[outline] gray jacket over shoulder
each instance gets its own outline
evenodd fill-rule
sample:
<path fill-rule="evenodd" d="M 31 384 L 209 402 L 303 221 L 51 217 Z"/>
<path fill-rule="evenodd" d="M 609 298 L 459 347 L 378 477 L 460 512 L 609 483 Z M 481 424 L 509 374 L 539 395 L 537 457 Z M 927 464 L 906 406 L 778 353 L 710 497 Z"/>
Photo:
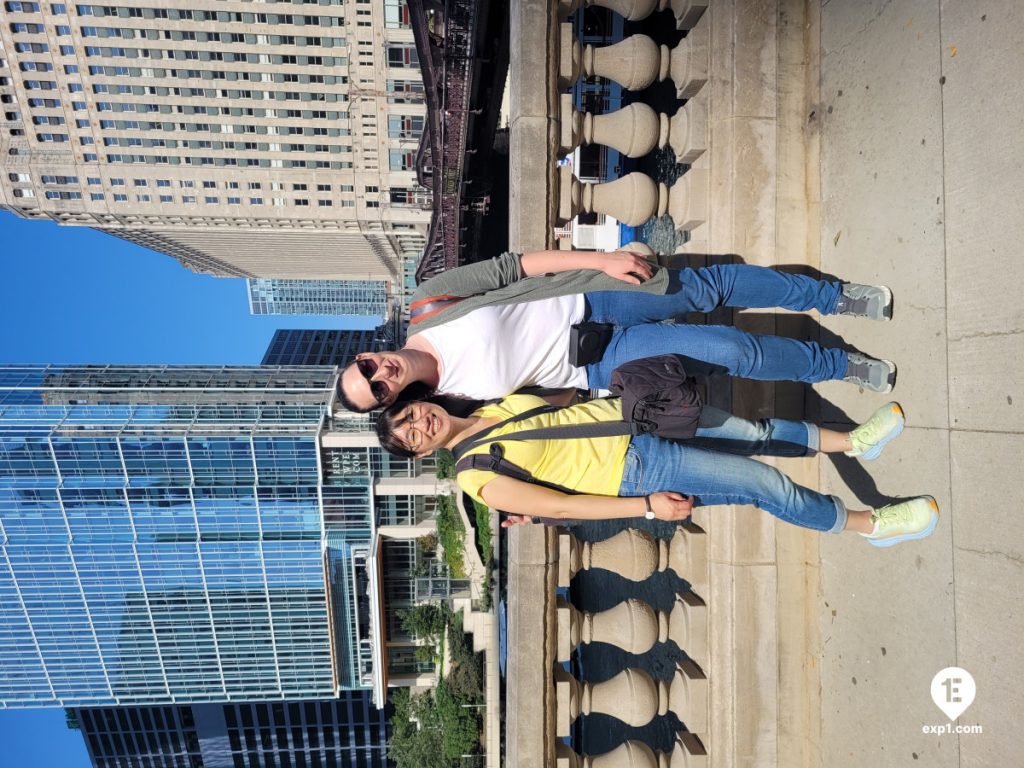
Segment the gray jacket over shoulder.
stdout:
<path fill-rule="evenodd" d="M 668 291 L 670 271 L 656 266 L 651 277 L 640 285 L 632 285 L 611 277 L 599 270 L 576 270 L 532 276 L 523 276 L 519 253 L 506 252 L 492 259 L 452 269 L 425 281 L 415 291 L 410 306 L 442 297 L 463 297 L 458 301 L 448 304 L 445 308 L 410 324 L 409 335 L 441 325 L 482 307 L 526 302 L 573 294 L 607 291 L 638 291 L 663 295 Z"/>

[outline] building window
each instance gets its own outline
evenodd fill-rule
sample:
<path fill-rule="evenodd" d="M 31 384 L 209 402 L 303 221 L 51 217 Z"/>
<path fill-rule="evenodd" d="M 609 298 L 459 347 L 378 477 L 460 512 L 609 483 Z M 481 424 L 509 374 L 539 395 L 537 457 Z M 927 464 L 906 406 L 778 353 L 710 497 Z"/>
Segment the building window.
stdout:
<path fill-rule="evenodd" d="M 419 68 L 419 61 L 416 49 L 414 43 L 403 43 L 405 44 L 392 43 L 387 46 L 387 62 L 389 67 L 406 68 Z"/>
<path fill-rule="evenodd" d="M 389 149 L 389 166 L 391 171 L 406 170 L 410 170 L 414 168 L 415 160 L 415 152 L 410 150 L 396 149 Z"/>

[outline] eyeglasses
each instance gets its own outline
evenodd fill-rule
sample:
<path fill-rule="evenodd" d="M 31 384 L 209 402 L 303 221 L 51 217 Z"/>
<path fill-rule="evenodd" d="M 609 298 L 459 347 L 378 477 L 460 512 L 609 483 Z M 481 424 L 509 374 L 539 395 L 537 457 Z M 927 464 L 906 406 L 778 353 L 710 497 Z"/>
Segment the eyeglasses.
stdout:
<path fill-rule="evenodd" d="M 371 393 L 377 403 L 381 403 L 387 398 L 390 393 L 389 387 L 385 382 L 379 381 L 372 381 L 372 376 L 378 371 L 378 364 L 371 359 L 365 358 L 356 361 L 356 366 L 361 375 L 368 381 Z"/>

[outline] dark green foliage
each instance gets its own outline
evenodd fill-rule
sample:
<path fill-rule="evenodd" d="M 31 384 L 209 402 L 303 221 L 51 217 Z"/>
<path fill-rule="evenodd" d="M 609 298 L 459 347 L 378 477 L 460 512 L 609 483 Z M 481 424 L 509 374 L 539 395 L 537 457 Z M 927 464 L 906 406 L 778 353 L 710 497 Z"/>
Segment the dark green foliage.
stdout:
<path fill-rule="evenodd" d="M 440 681 L 435 692 L 435 702 L 439 718 L 444 729 L 442 741 L 445 757 L 456 759 L 465 754 L 471 754 L 479 749 L 480 725 L 474 710 L 462 706 L 464 702 L 454 695 L 445 681 Z"/>
<path fill-rule="evenodd" d="M 484 566 L 489 569 L 493 558 L 490 523 L 491 517 L 489 508 L 473 499 L 473 506 L 475 514 L 475 520 L 477 544 Z"/>
<path fill-rule="evenodd" d="M 439 449 L 436 453 L 436 476 L 441 479 L 453 479 L 455 476 L 455 464 L 453 455 L 448 449 Z"/>
<path fill-rule="evenodd" d="M 454 496 L 443 496 L 437 498 L 437 513 L 436 518 L 437 534 L 444 551 L 444 559 L 453 578 L 460 579 L 466 578 L 465 570 L 463 561 L 464 551 L 465 530 L 457 509 Z"/>

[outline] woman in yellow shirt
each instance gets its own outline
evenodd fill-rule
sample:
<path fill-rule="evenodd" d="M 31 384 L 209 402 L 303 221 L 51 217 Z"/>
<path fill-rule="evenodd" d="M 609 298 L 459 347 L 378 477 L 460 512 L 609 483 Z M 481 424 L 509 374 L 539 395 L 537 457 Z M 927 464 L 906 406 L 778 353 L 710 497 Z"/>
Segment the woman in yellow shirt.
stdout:
<path fill-rule="evenodd" d="M 809 423 L 774 419 L 751 422 L 710 407 L 704 407 L 695 439 L 677 442 L 650 435 L 554 439 L 516 439 L 516 432 L 562 425 L 622 420 L 618 398 L 610 398 L 547 411 L 508 425 L 505 420 L 545 404 L 532 395 L 512 395 L 495 404 L 481 404 L 464 416 L 455 415 L 432 399 L 395 404 L 383 412 L 376 427 L 383 447 L 396 455 L 425 456 L 440 448 L 450 448 L 488 428 L 500 425 L 486 436 L 506 438 L 472 448 L 466 454 L 487 453 L 493 444 L 501 444 L 503 459 L 528 471 L 537 482 L 527 482 L 481 469 L 460 471 L 456 481 L 472 498 L 515 516 L 582 520 L 633 517 L 680 521 L 689 517 L 692 506 L 749 503 L 797 526 L 828 532 L 856 531 L 880 548 L 930 535 L 938 521 L 938 506 L 931 496 L 922 496 L 876 509 L 848 509 L 841 499 L 800 486 L 777 469 L 748 457 L 752 455 L 800 456 L 818 452 L 842 452 L 865 459 L 875 459 L 886 444 L 901 433 L 904 423 L 902 408 L 894 402 L 882 407 L 867 421 L 848 433 L 825 429 Z"/>

